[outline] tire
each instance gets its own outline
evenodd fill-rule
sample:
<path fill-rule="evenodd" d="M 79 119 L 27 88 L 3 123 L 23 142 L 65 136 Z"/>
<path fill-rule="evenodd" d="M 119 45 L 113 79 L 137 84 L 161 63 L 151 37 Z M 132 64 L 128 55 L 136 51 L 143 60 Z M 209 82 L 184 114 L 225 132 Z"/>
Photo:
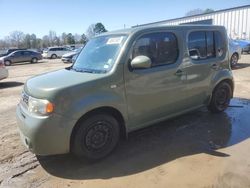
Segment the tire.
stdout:
<path fill-rule="evenodd" d="M 119 140 L 120 136 L 120 127 L 118 121 L 114 117 L 107 114 L 97 114 L 79 122 L 78 127 L 75 131 L 73 131 L 72 139 L 71 152 L 75 155 L 80 158 L 86 159 L 90 161 L 94 161 L 103 158 L 113 151 L 117 144 Z"/>
<path fill-rule="evenodd" d="M 31 61 L 31 63 L 37 63 L 38 61 L 38 59 L 36 58 L 32 58 Z"/>
<path fill-rule="evenodd" d="M 56 59 L 57 57 L 57 55 L 56 54 L 52 54 L 51 57 L 51 59 Z"/>
<path fill-rule="evenodd" d="M 235 67 L 233 66 L 237 65 L 239 58 L 237 53 L 234 53 L 231 57 L 230 61 L 231 67 Z"/>
<path fill-rule="evenodd" d="M 10 66 L 11 65 L 11 61 L 7 60 L 5 61 L 4 62 L 5 66 Z"/>
<path fill-rule="evenodd" d="M 217 85 L 213 92 L 211 100 L 208 106 L 208 110 L 209 110 L 213 113 L 219 113 L 224 111 L 225 110 L 226 110 L 230 103 L 230 101 L 232 94 L 232 89 L 230 85 L 226 82 L 222 82 L 218 85 Z"/>

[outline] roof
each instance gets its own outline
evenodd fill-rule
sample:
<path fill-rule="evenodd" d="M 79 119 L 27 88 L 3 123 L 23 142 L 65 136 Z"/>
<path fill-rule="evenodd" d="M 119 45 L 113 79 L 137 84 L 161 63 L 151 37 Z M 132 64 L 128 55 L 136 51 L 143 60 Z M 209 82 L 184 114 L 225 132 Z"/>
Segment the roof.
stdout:
<path fill-rule="evenodd" d="M 172 19 L 164 20 L 156 22 L 154 22 L 143 24 L 132 26 L 133 27 L 144 26 L 154 24 L 158 24 L 166 22 L 176 21 L 177 20 L 191 18 L 199 16 L 209 15 L 211 14 L 223 12 L 233 10 L 241 9 L 246 8 L 250 8 L 250 5 L 246 5 L 242 6 L 236 7 L 225 9 L 223 9 L 211 12 L 199 14 L 194 15 L 190 16 L 186 16 Z"/>
<path fill-rule="evenodd" d="M 150 25 L 146 25 L 135 27 L 128 29 L 118 30 L 116 31 L 106 32 L 99 35 L 97 37 L 101 36 L 112 35 L 127 35 L 138 32 L 146 30 L 151 31 L 149 30 L 162 29 L 186 29 L 190 28 L 195 29 L 195 28 L 199 29 L 204 28 L 202 29 L 215 28 L 224 28 L 223 26 L 209 25 L 204 25 L 192 24 L 189 24 L 185 25 L 171 25 L 173 26 L 167 25 L 158 25 L 154 26 Z"/>

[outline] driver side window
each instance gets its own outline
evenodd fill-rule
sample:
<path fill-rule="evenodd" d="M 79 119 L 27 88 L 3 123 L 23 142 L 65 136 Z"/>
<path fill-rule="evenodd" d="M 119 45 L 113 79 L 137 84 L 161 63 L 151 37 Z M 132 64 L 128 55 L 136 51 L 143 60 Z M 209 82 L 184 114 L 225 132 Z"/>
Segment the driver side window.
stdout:
<path fill-rule="evenodd" d="M 139 38 L 136 42 L 133 48 L 132 57 L 133 58 L 134 58 L 141 55 L 146 56 L 150 58 L 153 66 L 163 65 L 175 63 L 178 57 L 178 47 L 177 40 L 176 36 L 172 33 L 168 32 L 160 32 L 158 33 L 154 33 L 146 34 Z"/>

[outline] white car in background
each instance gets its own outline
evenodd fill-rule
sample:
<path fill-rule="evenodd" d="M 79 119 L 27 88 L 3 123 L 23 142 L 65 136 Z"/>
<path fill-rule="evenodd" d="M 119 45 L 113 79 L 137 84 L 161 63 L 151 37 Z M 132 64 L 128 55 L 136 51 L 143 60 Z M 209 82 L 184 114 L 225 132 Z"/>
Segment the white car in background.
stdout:
<path fill-rule="evenodd" d="M 233 41 L 232 39 L 229 39 L 229 55 L 231 67 L 233 67 L 237 65 L 238 61 L 241 57 L 242 49 L 238 43 Z"/>
<path fill-rule="evenodd" d="M 61 57 L 65 54 L 73 51 L 68 48 L 64 47 L 49 47 L 49 48 L 44 50 L 42 54 L 43 58 L 49 58 L 54 59 L 60 57 Z"/>
<path fill-rule="evenodd" d="M 4 79 L 8 77 L 8 71 L 4 64 L 4 62 L 1 58 L 0 60 L 0 80 Z"/>

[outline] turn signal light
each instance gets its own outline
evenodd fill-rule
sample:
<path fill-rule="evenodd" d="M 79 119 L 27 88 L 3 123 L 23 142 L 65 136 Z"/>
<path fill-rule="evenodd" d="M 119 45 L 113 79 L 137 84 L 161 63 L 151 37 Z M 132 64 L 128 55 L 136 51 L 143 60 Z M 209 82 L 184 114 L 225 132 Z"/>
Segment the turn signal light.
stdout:
<path fill-rule="evenodd" d="M 46 112 L 48 113 L 52 113 L 54 110 L 54 105 L 53 104 L 49 102 L 46 106 Z"/>

